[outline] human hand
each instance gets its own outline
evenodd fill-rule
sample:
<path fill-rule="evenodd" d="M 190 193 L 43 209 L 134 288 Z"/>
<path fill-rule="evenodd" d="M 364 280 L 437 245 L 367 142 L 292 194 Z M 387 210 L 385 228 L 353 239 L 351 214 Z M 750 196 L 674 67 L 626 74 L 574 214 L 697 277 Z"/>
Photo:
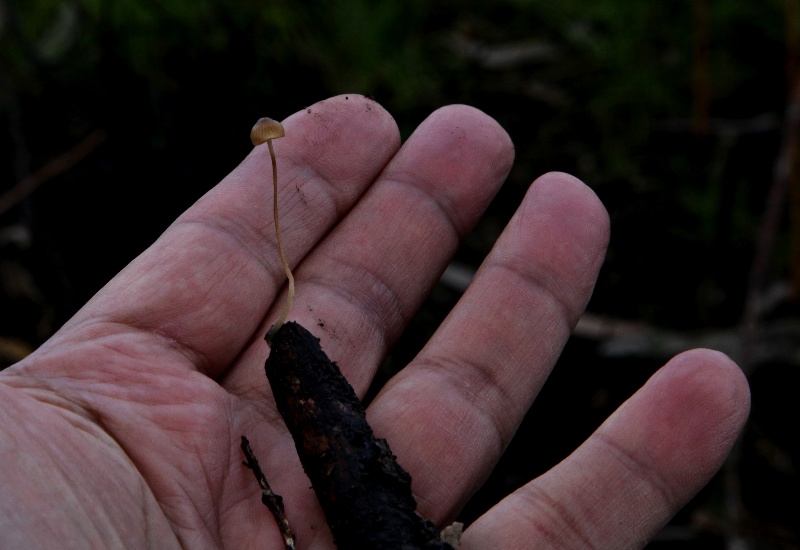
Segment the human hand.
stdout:
<path fill-rule="evenodd" d="M 329 531 L 271 396 L 263 368 L 268 351 L 262 336 L 280 312 L 284 277 L 272 231 L 269 154 L 261 147 L 176 221 L 158 241 L 122 271 L 38 351 L 0 375 L 0 528 L 5 548 L 283 548 L 276 524 L 259 501 L 259 488 L 242 462 L 238 438 L 247 435 L 275 492 L 282 495 L 300 548 L 332 548 Z M 297 281 L 297 294 L 290 317 L 310 328 L 362 397 L 383 358 L 507 175 L 514 157 L 509 136 L 492 120 L 470 107 L 452 106 L 433 113 L 401 147 L 395 122 L 376 103 L 359 96 L 339 96 L 315 105 L 285 120 L 286 137 L 274 142 L 279 165 L 282 238 Z M 549 174 L 537 180 L 458 305 L 416 359 L 389 382 L 368 409 L 369 422 L 411 474 L 420 513 L 440 525 L 448 523 L 489 474 L 542 385 L 589 298 L 608 240 L 608 218 L 593 192 L 569 175 Z M 748 386 L 740 370 L 722 354 L 700 349 L 674 358 L 562 463 L 502 501 L 464 532 L 461 548 L 634 548 L 643 545 L 719 468 L 748 414 Z"/>

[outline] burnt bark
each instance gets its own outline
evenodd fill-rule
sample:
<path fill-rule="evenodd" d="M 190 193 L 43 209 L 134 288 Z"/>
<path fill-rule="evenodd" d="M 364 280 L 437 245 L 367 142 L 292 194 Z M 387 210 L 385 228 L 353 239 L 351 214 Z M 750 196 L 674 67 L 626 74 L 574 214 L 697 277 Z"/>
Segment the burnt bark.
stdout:
<path fill-rule="evenodd" d="M 270 354 L 265 368 L 278 408 L 294 440 L 301 462 L 319 500 L 338 547 L 344 549 L 452 550 L 452 546 L 442 541 L 434 525 L 417 514 L 415 501 L 411 491 L 411 477 L 397 462 L 386 441 L 376 437 L 367 422 L 364 408 L 353 389 L 341 373 L 337 365 L 322 351 L 318 339 L 296 322 L 287 322 L 273 335 Z"/>

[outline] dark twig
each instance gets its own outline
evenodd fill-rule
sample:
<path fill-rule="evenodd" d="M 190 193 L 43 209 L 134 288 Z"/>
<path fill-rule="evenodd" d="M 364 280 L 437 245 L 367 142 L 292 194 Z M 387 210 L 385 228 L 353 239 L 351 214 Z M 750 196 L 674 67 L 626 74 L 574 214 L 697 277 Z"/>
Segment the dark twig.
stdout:
<path fill-rule="evenodd" d="M 411 477 L 396 461 L 386 441 L 375 436 L 366 419 L 365 411 L 355 392 L 334 362 L 322 351 L 318 339 L 296 322 L 285 322 L 275 334 L 265 368 L 277 406 L 294 440 L 301 463 L 312 484 L 338 548 L 352 550 L 372 549 L 397 550 L 453 550 L 452 545 L 442 541 L 434 525 L 416 513 L 416 503 L 411 491 Z"/>
<path fill-rule="evenodd" d="M 693 115 L 693 130 L 696 136 L 705 136 L 709 133 L 710 121 L 710 103 L 711 95 L 709 29 L 709 8 L 710 0 L 697 0 L 692 3 L 693 9 L 693 81 L 692 85 Z"/>
<path fill-rule="evenodd" d="M 16 185 L 0 196 L 0 215 L 4 213 L 26 197 L 42 184 L 51 179 L 66 172 L 98 147 L 106 138 L 106 133 L 100 130 L 95 130 L 72 148 L 49 161 L 42 167 L 32 174 L 19 181 Z"/>
<path fill-rule="evenodd" d="M 287 550 L 295 550 L 296 547 L 294 534 L 291 530 L 283 505 L 283 501 L 282 497 L 273 492 L 250 446 L 248 439 L 244 436 L 241 437 L 241 447 L 246 459 L 242 464 L 252 470 L 262 490 L 262 503 L 270 510 L 276 521 L 283 537 L 285 546 Z"/>
<path fill-rule="evenodd" d="M 764 289 L 787 195 L 789 191 L 791 173 L 793 169 L 792 164 L 796 163 L 797 135 L 800 125 L 800 86 L 797 86 L 789 100 L 783 124 L 783 135 L 778 157 L 775 162 L 772 180 L 762 221 L 745 297 L 744 310 L 741 322 L 742 332 L 742 346 L 743 354 L 740 365 L 748 375 L 753 369 L 751 354 L 762 316 L 761 299 Z"/>

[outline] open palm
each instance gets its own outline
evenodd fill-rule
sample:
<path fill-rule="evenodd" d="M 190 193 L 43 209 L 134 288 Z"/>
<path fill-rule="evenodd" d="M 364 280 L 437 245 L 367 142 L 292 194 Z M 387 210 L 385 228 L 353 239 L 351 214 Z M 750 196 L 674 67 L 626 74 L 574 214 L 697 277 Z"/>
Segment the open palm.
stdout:
<path fill-rule="evenodd" d="M 273 519 L 260 502 L 258 485 L 243 464 L 238 438 L 247 435 L 275 491 L 282 495 L 300 548 L 332 548 L 330 533 L 271 396 L 262 366 L 269 351 L 262 337 L 280 311 L 284 281 L 271 220 L 271 166 L 267 147 L 257 147 L 234 171 L 178 219 L 153 246 L 132 262 L 37 352 L 0 375 L 0 528 L 4 548 L 282 548 L 282 540 Z M 353 94 L 326 100 L 285 119 L 286 137 L 273 143 L 278 157 L 283 240 L 298 283 L 291 318 L 311 329 L 360 395 L 365 393 L 379 365 L 507 175 L 513 161 L 513 144 L 495 121 L 467 106 L 451 106 L 437 111 L 401 146 L 396 124 L 380 105 Z M 551 173 L 536 181 L 459 304 L 415 360 L 390 381 L 368 409 L 368 419 L 411 475 L 420 512 L 440 525 L 447 523 L 488 476 L 542 385 L 590 296 L 608 238 L 608 217 L 592 191 L 570 176 Z M 738 368 L 723 355 L 700 349 L 674 358 L 562 463 L 504 500 L 464 532 L 462 548 L 634 548 L 642 545 L 718 470 L 749 410 L 747 383 Z"/>

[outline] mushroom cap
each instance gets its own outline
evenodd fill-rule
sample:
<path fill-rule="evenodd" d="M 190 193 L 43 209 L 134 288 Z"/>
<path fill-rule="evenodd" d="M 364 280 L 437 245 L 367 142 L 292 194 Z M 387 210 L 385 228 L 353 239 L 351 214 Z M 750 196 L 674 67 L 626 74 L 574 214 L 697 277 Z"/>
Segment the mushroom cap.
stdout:
<path fill-rule="evenodd" d="M 264 117 L 259 119 L 253 127 L 250 134 L 251 140 L 254 146 L 256 146 L 264 143 L 271 139 L 279 138 L 285 136 L 285 132 L 281 123 L 273 119 L 266 117 Z"/>

